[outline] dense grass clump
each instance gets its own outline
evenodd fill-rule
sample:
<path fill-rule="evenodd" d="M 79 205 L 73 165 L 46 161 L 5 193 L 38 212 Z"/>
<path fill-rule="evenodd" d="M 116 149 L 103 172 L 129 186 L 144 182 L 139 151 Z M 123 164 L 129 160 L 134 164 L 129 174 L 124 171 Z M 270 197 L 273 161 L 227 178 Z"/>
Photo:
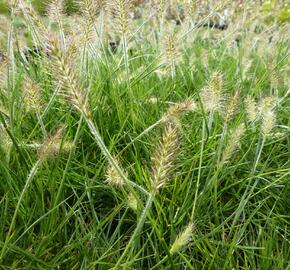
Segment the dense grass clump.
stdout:
<path fill-rule="evenodd" d="M 276 19 L 276 11 L 267 9 L 268 3 L 261 5 L 252 1 L 201 1 L 134 1 L 128 0 L 98 1 L 84 0 L 74 2 L 75 12 L 68 14 L 64 1 L 51 1 L 40 16 L 28 0 L 18 0 L 8 4 L 9 16 L 0 16 L 0 267 L 6 269 L 288 269 L 290 254 L 290 140 L 289 41 L 287 20 Z M 284 1 L 277 1 L 273 4 L 276 8 L 285 9 Z"/>

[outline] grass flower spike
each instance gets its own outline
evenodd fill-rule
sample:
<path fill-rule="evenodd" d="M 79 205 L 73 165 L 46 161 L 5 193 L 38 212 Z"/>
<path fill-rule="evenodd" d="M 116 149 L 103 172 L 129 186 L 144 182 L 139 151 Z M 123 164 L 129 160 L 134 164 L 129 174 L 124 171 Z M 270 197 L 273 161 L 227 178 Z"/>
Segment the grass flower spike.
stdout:
<path fill-rule="evenodd" d="M 247 98 L 246 96 L 245 103 L 244 101 L 245 105 L 246 115 L 248 119 L 250 122 L 254 122 L 257 118 L 258 114 L 256 105 L 255 101 L 252 97 L 248 96 Z"/>
<path fill-rule="evenodd" d="M 24 82 L 23 88 L 23 92 L 24 96 L 23 98 L 25 107 L 27 111 L 30 111 L 36 113 L 40 113 L 40 112 L 42 108 L 42 102 L 40 93 L 40 89 L 37 83 L 31 79 L 29 78 L 27 78 Z"/>
<path fill-rule="evenodd" d="M 225 163 L 229 161 L 234 153 L 240 146 L 240 142 L 241 138 L 245 131 L 245 126 L 243 123 L 239 125 L 232 134 L 227 145 L 226 146 L 223 152 L 222 159 L 222 163 Z"/>
<path fill-rule="evenodd" d="M 88 117 L 90 113 L 87 102 L 85 89 L 83 89 L 70 64 L 70 58 L 73 55 L 65 55 L 65 52 L 60 49 L 58 45 L 56 40 L 50 40 L 49 52 L 52 58 L 52 64 L 53 72 L 56 77 L 58 82 L 61 84 L 63 96 L 68 100 L 73 107 L 81 112 Z"/>
<path fill-rule="evenodd" d="M 192 235 L 194 230 L 194 225 L 193 223 L 189 223 L 185 229 L 177 236 L 174 242 L 171 247 L 170 252 L 172 255 L 178 252 L 189 244 L 192 239 Z"/>
<path fill-rule="evenodd" d="M 193 99 L 189 98 L 182 102 L 171 105 L 165 114 L 162 119 L 165 123 L 169 121 L 175 121 L 177 120 L 184 114 L 195 111 L 197 106 L 196 105 L 195 101 Z"/>
<path fill-rule="evenodd" d="M 106 173 L 106 181 L 105 181 L 108 185 L 113 186 L 120 188 L 124 186 L 126 184 L 124 180 L 124 179 L 112 164 L 110 164 L 107 166 Z M 114 157 L 115 162 L 120 168 L 120 163 L 118 158 Z M 127 173 L 126 176 L 127 178 Z"/>
<path fill-rule="evenodd" d="M 271 132 L 275 125 L 276 121 L 276 117 L 275 112 L 274 112 L 271 110 L 263 114 L 261 127 L 262 133 L 264 136 L 268 136 Z"/>
<path fill-rule="evenodd" d="M 173 123 L 168 123 L 165 128 L 163 136 L 161 140 L 155 149 L 155 153 L 152 159 L 153 163 L 152 186 L 153 190 L 157 190 L 160 189 L 171 175 L 178 149 L 179 143 L 178 129 Z"/>
<path fill-rule="evenodd" d="M 208 81 L 208 85 L 203 88 L 200 95 L 203 107 L 206 112 L 216 111 L 221 108 L 222 103 L 223 99 L 222 93 L 223 89 L 223 82 L 222 75 L 218 72 L 214 72 L 209 82 Z"/>
<path fill-rule="evenodd" d="M 60 127 L 62 128 L 57 129 L 57 131 L 52 135 L 47 138 L 42 144 L 39 148 L 38 152 L 38 156 L 40 160 L 43 160 L 52 158 L 58 155 L 61 149 L 62 136 L 63 134 L 64 128 Z M 67 144 L 64 150 L 69 150 L 69 144 Z"/>
<path fill-rule="evenodd" d="M 138 208 L 138 202 L 135 196 L 131 193 L 129 193 L 127 201 L 128 206 L 134 211 L 136 212 Z"/>

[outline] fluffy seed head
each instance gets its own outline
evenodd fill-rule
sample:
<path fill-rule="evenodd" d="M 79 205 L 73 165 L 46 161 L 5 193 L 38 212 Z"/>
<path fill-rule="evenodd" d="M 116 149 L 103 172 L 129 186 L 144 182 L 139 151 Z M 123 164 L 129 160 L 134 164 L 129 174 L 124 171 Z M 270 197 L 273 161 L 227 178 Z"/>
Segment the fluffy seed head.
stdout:
<path fill-rule="evenodd" d="M 125 35 L 128 33 L 131 23 L 130 15 L 130 11 L 132 6 L 132 0 L 113 0 L 112 4 L 111 5 L 111 10 L 113 14 L 113 16 L 116 20 L 115 25 L 117 32 L 121 35 Z"/>
<path fill-rule="evenodd" d="M 2 62 L 0 59 L 0 88 L 4 87 L 6 82 L 7 82 L 7 67 L 8 65 L 7 60 L 3 53 L 2 54 Z"/>
<path fill-rule="evenodd" d="M 53 135 L 52 135 L 47 138 L 40 146 L 38 150 L 38 156 L 40 160 L 43 160 L 52 158 L 58 155 L 61 149 L 62 136 L 63 134 L 64 128 L 62 127 L 58 129 L 57 130 Z M 63 150 L 67 151 L 69 150 L 68 146 L 70 145 L 68 143 Z"/>
<path fill-rule="evenodd" d="M 216 71 L 216 72 L 213 73 L 210 80 L 208 84 L 208 86 L 211 90 L 211 91 L 217 95 L 221 95 L 221 94 L 223 90 L 223 79 L 222 74 Z"/>
<path fill-rule="evenodd" d="M 250 122 L 254 122 L 257 118 L 257 110 L 255 101 L 252 97 L 248 96 L 245 100 L 245 105 L 246 115 L 248 119 Z"/>
<path fill-rule="evenodd" d="M 175 77 L 176 73 L 176 69 L 178 65 L 181 61 L 181 56 L 180 49 L 176 41 L 177 37 L 173 31 L 171 32 L 166 34 L 163 39 L 162 53 L 163 57 L 161 59 L 162 63 L 161 64 L 165 65 L 165 69 L 170 72 L 172 77 Z"/>
<path fill-rule="evenodd" d="M 270 63 L 269 66 L 269 77 L 271 85 L 272 88 L 277 89 L 280 83 L 281 79 L 281 77 L 277 67 L 274 63 Z"/>
<path fill-rule="evenodd" d="M 194 230 L 194 225 L 193 223 L 189 223 L 185 229 L 177 236 L 174 242 L 171 247 L 170 252 L 172 254 L 174 254 L 178 252 L 183 248 L 189 244 L 192 239 L 192 235 Z"/>
<path fill-rule="evenodd" d="M 0 127 L 0 146 L 5 154 L 7 159 L 9 159 L 9 155 L 11 148 L 13 144 L 11 139 L 5 129 L 1 124 Z"/>
<path fill-rule="evenodd" d="M 64 5 L 63 0 L 52 0 L 49 4 L 48 6 L 47 13 L 49 19 L 53 22 L 57 22 L 63 17 L 64 11 L 63 12 Z"/>
<path fill-rule="evenodd" d="M 160 20 L 161 19 L 163 18 L 165 13 L 166 13 L 168 5 L 166 0 L 151 0 L 151 4 L 150 2 L 152 8 L 157 11 L 156 16 L 156 18 Z"/>
<path fill-rule="evenodd" d="M 238 109 L 238 105 L 240 97 L 240 92 L 238 91 L 236 91 L 234 95 L 228 99 L 228 101 L 226 105 L 225 111 L 222 111 L 222 113 L 226 122 L 227 122 L 233 118 L 236 113 Z"/>
<path fill-rule="evenodd" d="M 129 193 L 127 203 L 130 208 L 134 211 L 137 211 L 138 207 L 138 203 L 136 197 L 131 193 Z"/>
<path fill-rule="evenodd" d="M 196 107 L 197 107 L 196 104 L 193 99 L 189 98 L 185 100 L 185 101 L 171 105 L 163 117 L 163 121 L 165 122 L 178 120 L 183 114 L 187 114 L 186 113 L 195 111 Z"/>
<path fill-rule="evenodd" d="M 90 113 L 87 103 L 86 94 L 73 69 L 70 64 L 70 58 L 74 50 L 68 50 L 66 56 L 64 53 L 59 47 L 56 40 L 51 40 L 49 46 L 49 53 L 52 59 L 51 60 L 53 72 L 58 82 L 61 84 L 63 96 L 67 99 L 72 106 L 89 117 Z"/>
<path fill-rule="evenodd" d="M 258 107 L 260 116 L 263 117 L 263 115 L 270 111 L 274 109 L 277 103 L 277 98 L 274 96 L 266 96 L 268 97 L 264 97 L 260 102 Z"/>
<path fill-rule="evenodd" d="M 30 78 L 26 78 L 24 82 L 23 89 L 23 97 L 24 105 L 26 110 L 31 112 L 38 113 L 41 111 L 42 105 L 41 97 L 40 93 L 40 89 L 37 83 L 31 79 Z"/>
<path fill-rule="evenodd" d="M 124 180 L 120 174 L 116 169 L 115 166 L 113 166 L 110 162 L 107 167 L 105 176 L 106 178 L 105 182 L 106 182 L 108 185 L 113 186 L 120 188 L 124 186 L 125 185 L 125 181 Z M 120 167 L 120 162 L 118 158 L 116 157 L 114 157 L 114 160 L 116 164 Z M 125 175 L 127 176 L 126 173 Z"/>
<path fill-rule="evenodd" d="M 242 123 L 235 129 L 231 136 L 229 141 L 224 150 L 222 156 L 222 163 L 225 163 L 229 161 L 235 152 L 240 146 L 240 141 L 245 131 L 245 127 L 244 123 Z"/>
<path fill-rule="evenodd" d="M 178 150 L 179 143 L 178 128 L 177 126 L 171 123 L 167 123 L 165 127 L 164 133 L 162 138 L 156 148 L 153 157 L 152 156 L 153 167 L 152 180 L 151 178 L 152 189 L 156 191 L 162 187 L 166 181 L 171 175 L 174 165 L 175 160 Z"/>
<path fill-rule="evenodd" d="M 185 10 L 185 14 L 186 18 L 190 20 L 194 19 L 195 14 L 196 16 L 197 8 L 197 1 L 195 0 L 190 0 L 186 1 L 185 5 L 186 9 Z"/>
<path fill-rule="evenodd" d="M 93 42 L 96 38 L 95 27 L 95 23 L 94 19 L 96 16 L 98 8 L 98 5 L 96 1 L 92 0 L 81 0 L 79 4 L 83 15 L 81 21 L 80 19 L 78 27 L 80 28 L 81 33 L 76 33 L 76 37 L 80 36 L 81 35 L 80 43 L 85 45 L 86 44 L 92 41 Z"/>
<path fill-rule="evenodd" d="M 266 112 L 265 112 L 262 117 L 262 120 L 261 129 L 264 136 L 268 136 L 271 132 L 275 125 L 276 121 L 276 113 L 271 110 Z"/>
<path fill-rule="evenodd" d="M 219 109 L 221 106 L 223 99 L 222 93 L 223 87 L 223 82 L 222 75 L 218 72 L 214 72 L 207 86 L 203 88 L 200 95 L 204 110 L 207 112 L 211 111 L 215 111 Z"/>

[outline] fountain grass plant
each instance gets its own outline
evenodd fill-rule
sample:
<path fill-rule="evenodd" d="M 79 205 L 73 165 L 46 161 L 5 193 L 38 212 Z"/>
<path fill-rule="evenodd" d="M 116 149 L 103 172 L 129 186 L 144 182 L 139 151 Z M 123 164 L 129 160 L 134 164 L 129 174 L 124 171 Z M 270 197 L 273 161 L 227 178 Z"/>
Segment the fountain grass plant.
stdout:
<path fill-rule="evenodd" d="M 212 5 L 209 0 L 199 6 L 193 1 L 78 1 L 81 13 L 66 15 L 61 1 L 52 1 L 45 16 L 38 14 L 28 0 L 11 1 L 9 18 L 0 19 L 0 29 L 5 28 L 6 32 L 0 36 L 0 165 L 0 267 L 6 269 L 288 269 L 290 252 L 290 143 L 289 38 L 286 34 L 287 25 L 274 20 L 264 21 L 264 8 L 251 0 L 238 4 L 226 1 Z M 228 27 L 222 30 L 215 27 L 220 18 Z"/>

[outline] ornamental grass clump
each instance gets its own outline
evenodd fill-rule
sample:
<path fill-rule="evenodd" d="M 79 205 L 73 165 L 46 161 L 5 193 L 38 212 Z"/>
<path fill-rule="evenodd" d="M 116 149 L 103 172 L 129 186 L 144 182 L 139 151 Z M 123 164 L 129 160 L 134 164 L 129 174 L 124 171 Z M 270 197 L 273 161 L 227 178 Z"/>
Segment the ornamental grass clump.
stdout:
<path fill-rule="evenodd" d="M 0 256 L 3 257 L 6 253 L 7 248 L 11 240 L 11 236 L 13 232 L 15 225 L 17 216 L 20 210 L 21 205 L 30 186 L 38 170 L 40 169 L 43 162 L 52 158 L 54 158 L 59 155 L 61 149 L 61 145 L 62 137 L 64 129 L 65 128 L 61 127 L 52 135 L 47 137 L 43 143 L 42 143 L 37 152 L 37 159 L 32 167 L 29 172 L 26 179 L 25 184 L 17 200 L 17 202 L 12 219 L 10 223 L 8 232 L 7 232 L 4 244 Z M 72 144 L 67 143 L 64 149 L 69 150 Z"/>

